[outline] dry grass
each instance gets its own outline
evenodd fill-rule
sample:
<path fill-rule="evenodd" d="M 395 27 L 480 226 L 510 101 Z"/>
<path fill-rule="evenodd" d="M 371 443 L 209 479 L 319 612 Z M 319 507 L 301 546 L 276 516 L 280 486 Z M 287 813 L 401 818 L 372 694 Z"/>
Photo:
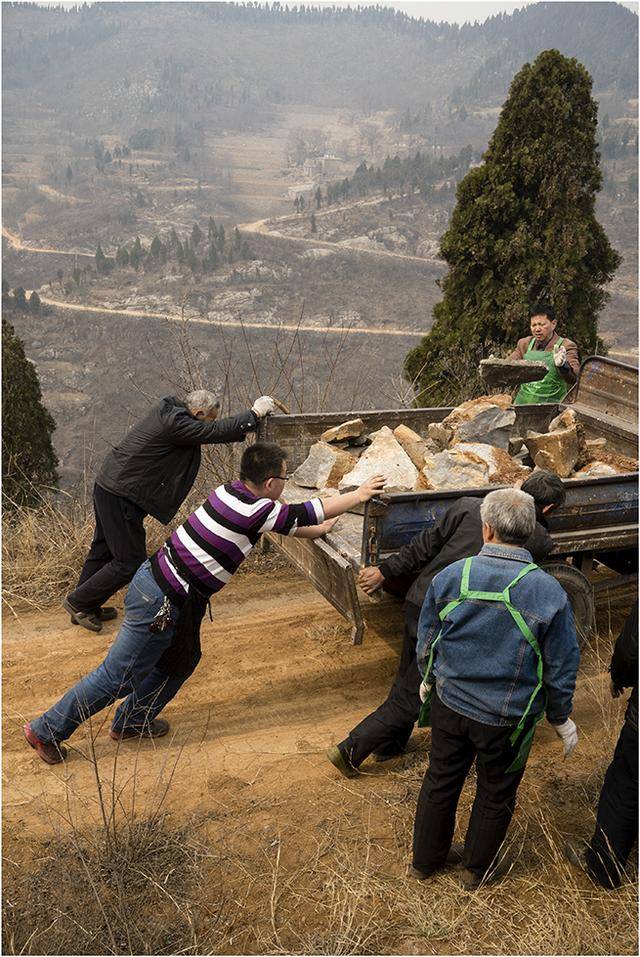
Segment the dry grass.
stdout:
<path fill-rule="evenodd" d="M 223 903 L 220 895 L 213 906 L 205 903 L 201 890 L 203 885 L 217 886 L 211 874 L 220 861 L 206 842 L 198 838 L 194 821 L 175 826 L 164 807 L 182 751 L 171 761 L 162 762 L 150 794 L 143 799 L 137 753 L 132 770 L 121 767 L 119 746 L 112 761 L 98 764 L 95 743 L 107 718 L 85 724 L 83 756 L 92 764 L 94 787 L 83 793 L 76 792 L 72 774 L 65 765 L 66 810 L 47 808 L 55 823 L 53 837 L 38 847 L 33 861 L 24 866 L 4 858 L 3 933 L 3 954 L 196 954 L 217 952 L 222 935 Z"/>
<path fill-rule="evenodd" d="M 557 804 L 536 782 L 536 770 L 530 769 L 521 789 L 519 806 L 505 848 L 506 874 L 472 894 L 461 890 L 455 870 L 446 871 L 426 883 L 418 882 L 408 875 L 413 817 L 418 793 L 426 762 L 413 755 L 393 773 L 391 782 L 353 785 L 363 794 L 359 820 L 355 821 L 353 811 L 332 807 L 333 822 L 315 856 L 305 866 L 272 872 L 271 898 L 277 901 L 276 918 L 260 922 L 247 953 L 342 954 L 637 954 L 637 884 L 630 880 L 614 893 L 598 888 L 566 862 L 562 853 L 567 834 L 559 824 Z M 593 810 L 601 780 L 601 770 L 584 789 L 577 783 L 571 796 L 575 825 L 569 827 L 586 837 L 593 824 Z M 473 780 L 466 785 L 460 807 L 461 822 L 466 822 L 473 793 Z M 382 833 L 381 814 L 394 831 L 394 847 Z M 267 895 L 268 878 L 265 874 L 264 891 Z"/>
<path fill-rule="evenodd" d="M 44 609 L 56 603 L 75 583 L 93 535 L 93 514 L 83 503 L 65 500 L 61 503 L 47 502 L 37 508 L 17 508 L 4 515 L 2 548 L 3 566 L 3 603 L 12 610 L 28 608 Z"/>
<path fill-rule="evenodd" d="M 209 952 L 218 937 L 213 932 L 220 917 L 197 899 L 211 851 L 195 838 L 192 827 L 174 828 L 165 818 L 133 823 L 125 840 L 116 844 L 97 839 L 90 831 L 75 832 L 47 843 L 33 869 L 25 870 L 4 862 L 3 954 L 165 954 Z"/>

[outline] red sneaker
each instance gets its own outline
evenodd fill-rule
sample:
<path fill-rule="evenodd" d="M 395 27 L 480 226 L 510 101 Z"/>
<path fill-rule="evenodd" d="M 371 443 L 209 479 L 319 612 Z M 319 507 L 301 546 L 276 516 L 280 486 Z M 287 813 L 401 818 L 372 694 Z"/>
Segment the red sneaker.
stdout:
<path fill-rule="evenodd" d="M 65 759 L 68 753 L 66 748 L 61 745 L 54 742 L 45 742 L 39 739 L 33 731 L 29 723 L 26 723 L 23 728 L 24 735 L 28 743 L 37 753 L 42 760 L 51 765 L 62 763 Z"/>

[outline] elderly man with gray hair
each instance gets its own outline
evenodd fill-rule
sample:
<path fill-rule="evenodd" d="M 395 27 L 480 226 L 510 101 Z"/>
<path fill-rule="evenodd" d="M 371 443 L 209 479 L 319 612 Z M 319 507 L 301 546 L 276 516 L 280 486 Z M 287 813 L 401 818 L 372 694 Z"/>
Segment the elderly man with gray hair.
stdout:
<path fill-rule="evenodd" d="M 102 631 L 102 622 L 116 618 L 116 609 L 103 604 L 119 589 L 130 582 L 138 568 L 146 560 L 146 540 L 143 520 L 148 513 L 165 525 L 170 523 L 194 483 L 201 461 L 200 445 L 244 441 L 246 434 L 256 429 L 259 420 L 275 410 L 275 402 L 270 396 L 258 397 L 250 410 L 216 422 L 220 406 L 218 398 L 208 390 L 198 389 L 181 400 L 172 396 L 162 398 L 128 431 L 123 440 L 108 453 L 96 477 L 93 496 L 95 516 L 94 537 L 76 588 L 62 601 L 73 622 L 95 632 Z"/>
<path fill-rule="evenodd" d="M 419 797 L 414 832 L 412 875 L 424 880 L 449 863 L 463 863 L 461 886 L 474 891 L 495 867 L 515 806 L 516 793 L 524 772 L 536 725 L 544 715 L 562 740 L 566 758 L 577 745 L 577 730 L 570 716 L 580 654 L 568 595 L 556 581 L 532 562 L 531 555 L 523 546 L 532 533 L 536 518 L 533 497 L 517 489 L 503 489 L 487 494 L 481 508 L 484 546 L 478 556 L 455 562 L 435 575 L 425 598 L 418 625 L 417 659 L 423 682 L 419 693 L 423 702 L 420 724 L 432 727 L 430 762 Z M 466 777 L 475 759 L 477 788 L 464 845 L 452 845 L 458 800 Z"/>

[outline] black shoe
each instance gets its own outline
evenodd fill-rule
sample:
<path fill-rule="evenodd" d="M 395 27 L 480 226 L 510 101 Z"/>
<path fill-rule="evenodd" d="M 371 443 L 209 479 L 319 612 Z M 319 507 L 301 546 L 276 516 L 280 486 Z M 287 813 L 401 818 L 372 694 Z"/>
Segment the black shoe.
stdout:
<path fill-rule="evenodd" d="M 140 727 L 129 727 L 125 726 L 123 730 L 119 731 L 111 729 L 108 735 L 114 740 L 122 740 L 134 738 L 145 738 L 143 737 L 155 738 L 164 736 L 169 732 L 170 728 L 169 722 L 163 719 L 156 718 Z"/>
<path fill-rule="evenodd" d="M 471 892 L 477 890 L 483 882 L 484 878 L 467 869 L 463 869 L 460 875 L 460 884 L 463 890 Z"/>
<path fill-rule="evenodd" d="M 564 855 L 570 864 L 586 872 L 586 862 L 585 855 L 588 845 L 587 841 L 577 838 L 569 838 L 565 844 Z"/>
<path fill-rule="evenodd" d="M 464 847 L 463 842 L 457 842 L 452 844 L 445 861 L 444 867 L 453 867 L 462 863 Z M 442 868 L 433 868 L 426 870 L 421 869 L 412 865 L 409 871 L 410 875 L 422 881 L 427 879 Z"/>
<path fill-rule="evenodd" d="M 339 745 L 329 748 L 326 752 L 326 756 L 342 775 L 348 778 L 356 778 L 359 774 L 358 769 L 352 765 L 348 758 Z"/>
<path fill-rule="evenodd" d="M 64 598 L 62 604 L 66 611 L 70 614 L 71 618 L 72 624 L 80 625 L 88 630 L 98 633 L 102 630 L 102 622 L 88 612 L 83 612 L 76 608 L 69 602 L 68 598 Z"/>
<path fill-rule="evenodd" d="M 118 612 L 116 608 L 111 606 L 104 606 L 102 607 L 91 611 L 90 616 L 92 620 L 100 622 L 100 623 L 113 620 L 117 618 Z M 75 625 L 81 624 L 77 619 L 76 615 L 71 615 L 71 623 Z"/>
<path fill-rule="evenodd" d="M 373 753 L 373 757 L 375 761 L 381 763 L 396 758 L 400 757 L 406 753 L 406 749 L 393 746 L 389 746 L 388 748 L 381 748 Z"/>
<path fill-rule="evenodd" d="M 446 859 L 446 866 L 456 866 L 462 863 L 464 851 L 464 843 L 460 842 L 454 842 L 451 846 Z"/>

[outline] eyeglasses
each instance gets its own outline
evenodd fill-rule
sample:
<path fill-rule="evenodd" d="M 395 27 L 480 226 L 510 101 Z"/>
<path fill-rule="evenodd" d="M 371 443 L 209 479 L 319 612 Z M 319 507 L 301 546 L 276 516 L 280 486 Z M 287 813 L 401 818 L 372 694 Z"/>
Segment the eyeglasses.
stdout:
<path fill-rule="evenodd" d="M 284 476 L 280 475 L 270 475 L 265 477 L 265 481 L 269 479 L 278 479 L 282 481 L 286 481 L 292 478 L 292 473 L 286 473 Z"/>

